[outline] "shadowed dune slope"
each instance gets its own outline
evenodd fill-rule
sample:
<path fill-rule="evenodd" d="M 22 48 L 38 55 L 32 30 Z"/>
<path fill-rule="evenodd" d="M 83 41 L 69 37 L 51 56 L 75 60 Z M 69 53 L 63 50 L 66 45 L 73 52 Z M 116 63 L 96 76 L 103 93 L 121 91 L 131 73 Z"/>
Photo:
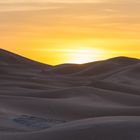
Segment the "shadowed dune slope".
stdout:
<path fill-rule="evenodd" d="M 1 49 L 0 50 L 0 65 L 21 65 L 26 66 L 27 65 L 29 67 L 35 66 L 38 67 L 36 66 L 41 67 L 50 67 L 50 65 L 48 65 L 34 61 L 18 55 L 8 51 Z"/>
<path fill-rule="evenodd" d="M 57 139 L 66 140 L 91 140 L 134 140 L 139 139 L 140 135 L 139 133 L 140 125 L 140 121 L 139 117 L 109 117 L 107 118 L 102 118 L 90 119 L 79 121 L 71 122 L 73 123 L 68 123 L 64 125 L 59 126 L 53 129 L 49 129 L 45 131 L 33 133 L 31 134 L 24 134 L 18 135 L 20 134 L 15 135 L 14 134 L 12 138 L 10 135 L 4 135 L 0 137 L 4 140 L 13 140 L 17 139 L 24 140 L 30 139 L 37 140 L 41 139 L 42 140 L 46 140 L 46 138 L 50 140 L 59 140 Z"/>

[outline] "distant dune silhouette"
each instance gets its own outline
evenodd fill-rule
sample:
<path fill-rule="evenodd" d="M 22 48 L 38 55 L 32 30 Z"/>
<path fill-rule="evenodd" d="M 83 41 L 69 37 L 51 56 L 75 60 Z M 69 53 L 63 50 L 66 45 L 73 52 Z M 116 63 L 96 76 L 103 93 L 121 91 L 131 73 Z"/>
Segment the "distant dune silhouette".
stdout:
<path fill-rule="evenodd" d="M 0 140 L 138 140 L 140 137 L 140 61 L 139 59 L 124 57 L 118 57 L 106 60 L 83 64 L 63 64 L 55 66 L 46 65 L 26 58 L 2 49 L 0 49 Z"/>
<path fill-rule="evenodd" d="M 100 61 L 89 63 L 77 65 L 78 64 L 64 64 L 53 67 L 51 68 L 53 69 L 49 69 L 48 72 L 51 72 L 57 74 L 70 74 L 85 76 L 90 76 L 104 74 L 112 71 L 117 70 L 119 69 L 130 65 L 139 63 L 140 60 L 132 58 L 124 57 L 117 57 L 115 58 L 109 59 L 104 61 Z"/>

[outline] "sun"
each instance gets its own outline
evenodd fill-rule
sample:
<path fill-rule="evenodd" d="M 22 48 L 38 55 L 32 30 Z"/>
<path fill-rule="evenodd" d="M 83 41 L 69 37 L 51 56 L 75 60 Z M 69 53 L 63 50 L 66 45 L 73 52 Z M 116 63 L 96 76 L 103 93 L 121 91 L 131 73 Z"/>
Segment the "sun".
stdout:
<path fill-rule="evenodd" d="M 81 64 L 91 62 L 96 61 L 100 58 L 98 57 L 101 57 L 102 51 L 97 49 L 90 48 L 86 47 L 88 48 L 78 48 L 80 49 L 76 48 L 78 49 L 74 49 L 71 51 L 69 51 L 69 62 L 72 63 Z"/>
<path fill-rule="evenodd" d="M 93 54 L 90 53 L 92 52 L 87 52 L 87 50 L 78 50 L 76 51 L 72 54 L 70 55 L 72 55 L 71 60 L 73 63 L 81 64 L 86 63 L 91 61 L 95 61 L 95 57 L 94 59 Z"/>

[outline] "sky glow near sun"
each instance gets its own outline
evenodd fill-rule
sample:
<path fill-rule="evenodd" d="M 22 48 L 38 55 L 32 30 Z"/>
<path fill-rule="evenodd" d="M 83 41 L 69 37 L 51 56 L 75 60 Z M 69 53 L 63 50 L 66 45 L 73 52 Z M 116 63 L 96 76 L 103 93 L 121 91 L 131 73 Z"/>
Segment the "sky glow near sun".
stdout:
<path fill-rule="evenodd" d="M 83 63 L 105 59 L 112 57 L 119 56 L 124 56 L 135 57 L 140 58 L 140 1 L 136 0 L 0 0 L 0 36 L 1 48 L 9 50 L 24 56 L 35 60 L 53 65 L 64 63 Z"/>

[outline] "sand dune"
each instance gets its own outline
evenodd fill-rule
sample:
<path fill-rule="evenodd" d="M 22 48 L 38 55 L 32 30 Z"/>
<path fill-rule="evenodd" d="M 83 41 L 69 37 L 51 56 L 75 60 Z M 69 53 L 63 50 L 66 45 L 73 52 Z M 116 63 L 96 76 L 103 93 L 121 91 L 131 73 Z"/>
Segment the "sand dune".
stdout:
<path fill-rule="evenodd" d="M 79 65 L 73 64 L 66 64 L 55 66 L 51 66 L 39 63 L 9 52 L 4 50 L 0 50 L 0 140 L 75 140 L 135 140 L 140 139 L 140 84 L 140 60 L 126 57 L 119 57 L 102 61 Z"/>
<path fill-rule="evenodd" d="M 26 58 L 19 55 L 15 54 L 11 52 L 5 51 L 7 50 L 0 49 L 0 65 L 18 65 L 18 67 L 24 67 L 22 66 L 26 67 L 24 66 L 33 67 L 39 67 L 37 68 L 42 67 L 43 69 L 43 67 L 47 68 L 45 67 L 50 67 L 50 65 L 43 64 L 32 60 Z"/>
<path fill-rule="evenodd" d="M 117 73 L 113 75 L 108 77 L 107 79 L 106 77 L 106 81 L 111 81 L 117 83 L 125 84 L 126 85 L 139 87 L 140 83 L 140 63 L 137 64 L 133 65 L 132 65 Z"/>

